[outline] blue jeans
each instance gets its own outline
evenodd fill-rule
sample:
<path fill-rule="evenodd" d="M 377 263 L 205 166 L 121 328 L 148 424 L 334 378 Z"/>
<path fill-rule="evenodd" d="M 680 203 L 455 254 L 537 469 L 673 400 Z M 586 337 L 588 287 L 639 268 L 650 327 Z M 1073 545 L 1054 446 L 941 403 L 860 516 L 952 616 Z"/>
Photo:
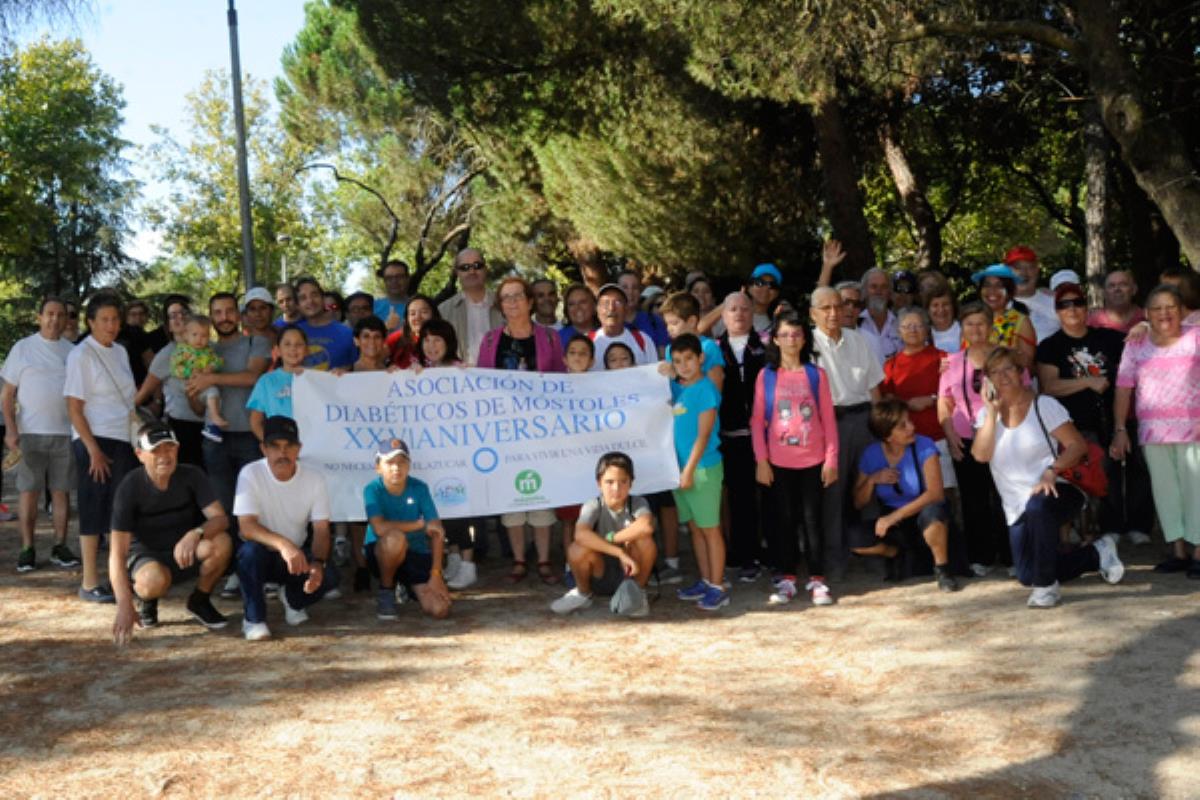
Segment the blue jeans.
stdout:
<path fill-rule="evenodd" d="M 236 544 L 238 540 L 237 520 L 232 511 L 238 473 L 246 465 L 263 457 L 259 443 L 252 432 L 225 432 L 223 436 L 224 442 L 218 443 L 202 438 L 202 448 L 205 468 L 221 503 L 229 519 L 230 531 Z"/>
<path fill-rule="evenodd" d="M 302 609 L 315 603 L 339 583 L 338 569 L 331 561 L 326 563 L 322 582 L 316 591 L 310 594 L 303 591 L 303 587 L 308 578 L 307 574 L 294 576 L 288 572 L 286 563 L 279 552 L 256 542 L 247 541 L 240 545 L 237 552 L 236 567 L 243 597 L 245 621 L 255 623 L 266 622 L 266 603 L 263 584 L 275 583 L 280 585 L 280 590 L 285 592 L 288 605 L 295 609 Z M 305 549 L 306 558 L 312 559 L 311 551 Z"/>
<path fill-rule="evenodd" d="M 1025 586 L 1046 587 L 1058 581 L 1066 581 L 1099 568 L 1099 553 L 1094 546 L 1088 545 L 1064 553 L 1059 551 L 1059 528 L 1065 522 L 1077 516 L 1084 502 L 1084 495 L 1072 486 L 1059 483 L 1057 497 L 1039 494 L 1031 496 L 1021 517 L 1009 529 L 1010 543 L 1018 580 Z"/>

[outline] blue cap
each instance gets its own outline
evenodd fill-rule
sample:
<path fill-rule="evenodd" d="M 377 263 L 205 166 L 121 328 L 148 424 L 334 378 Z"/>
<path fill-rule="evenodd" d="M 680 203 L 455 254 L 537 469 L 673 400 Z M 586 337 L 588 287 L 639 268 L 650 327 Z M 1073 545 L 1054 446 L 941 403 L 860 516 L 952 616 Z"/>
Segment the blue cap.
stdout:
<path fill-rule="evenodd" d="M 770 276 L 774 278 L 777 283 L 782 284 L 782 276 L 780 271 L 773 263 L 763 263 L 756 266 L 752 272 L 750 278 L 752 280 L 765 276 Z"/>
<path fill-rule="evenodd" d="M 980 285 L 984 279 L 989 277 L 1006 278 L 1018 283 L 1023 282 L 1009 266 L 1003 264 L 997 263 L 973 274 L 971 278 L 974 284 Z"/>

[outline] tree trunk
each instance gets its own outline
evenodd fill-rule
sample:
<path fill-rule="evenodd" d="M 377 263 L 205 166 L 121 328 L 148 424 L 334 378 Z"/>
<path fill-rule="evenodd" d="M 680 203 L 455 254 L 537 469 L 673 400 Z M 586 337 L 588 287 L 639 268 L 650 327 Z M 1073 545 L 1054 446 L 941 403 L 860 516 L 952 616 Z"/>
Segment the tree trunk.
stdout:
<path fill-rule="evenodd" d="M 1120 44 L 1118 30 L 1120 15 L 1109 0 L 1077 0 L 1078 17 L 1087 46 L 1086 59 L 1090 85 L 1097 97 L 1105 126 L 1119 146 L 1123 158 L 1139 184 L 1161 211 L 1194 269 L 1200 267 L 1200 183 L 1184 139 L 1168 119 L 1146 107 L 1137 85 L 1134 70 Z"/>
<path fill-rule="evenodd" d="M 1104 277 L 1108 270 L 1107 236 L 1108 232 L 1108 141 L 1103 125 L 1098 104 L 1089 101 L 1085 114 L 1085 124 L 1083 132 L 1085 151 L 1086 201 L 1085 210 L 1085 259 L 1087 288 L 1092 305 L 1098 306 L 1103 304 L 1102 288 Z"/>
<path fill-rule="evenodd" d="M 893 179 L 903 207 L 913 223 L 917 241 L 915 256 L 916 269 L 939 269 L 942 250 L 941 226 L 927 196 L 923 179 L 913 168 L 902 145 L 896 120 L 890 116 L 880 127 L 879 135 L 886 162 Z"/>
<path fill-rule="evenodd" d="M 846 132 L 836 94 L 829 94 L 814 107 L 814 121 L 823 177 L 825 200 L 834 238 L 841 240 L 847 256 L 841 267 L 845 278 L 857 278 L 875 263 L 871 234 L 863 212 L 862 198 L 858 188 L 858 171 L 853 159 L 849 139 Z"/>

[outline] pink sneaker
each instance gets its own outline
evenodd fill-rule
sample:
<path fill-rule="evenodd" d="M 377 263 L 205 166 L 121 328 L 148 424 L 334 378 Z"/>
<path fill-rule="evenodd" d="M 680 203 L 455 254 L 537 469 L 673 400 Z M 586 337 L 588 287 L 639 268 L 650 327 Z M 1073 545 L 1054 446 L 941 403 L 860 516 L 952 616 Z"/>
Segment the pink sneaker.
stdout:
<path fill-rule="evenodd" d="M 822 606 L 834 604 L 834 599 L 830 590 L 825 583 L 822 576 L 813 576 L 806 585 L 805 589 L 811 592 L 811 598 L 814 605 Z"/>

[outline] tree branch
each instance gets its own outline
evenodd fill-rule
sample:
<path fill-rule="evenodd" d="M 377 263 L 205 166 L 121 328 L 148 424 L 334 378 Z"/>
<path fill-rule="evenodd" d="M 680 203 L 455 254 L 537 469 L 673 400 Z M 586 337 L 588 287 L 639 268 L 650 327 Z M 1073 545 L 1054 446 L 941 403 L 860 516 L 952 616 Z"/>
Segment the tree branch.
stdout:
<path fill-rule="evenodd" d="M 398 237 L 400 220 L 386 199 L 379 191 L 357 179 L 341 174 L 337 168 L 333 165 L 321 162 L 306 164 L 293 171 L 293 178 L 304 171 L 316 169 L 327 169 L 331 171 L 336 181 L 351 184 L 375 197 L 380 203 L 391 219 L 391 223 L 389 235 L 381 254 L 380 268 L 385 265 Z"/>
<path fill-rule="evenodd" d="M 893 39 L 898 42 L 910 42 L 928 38 L 943 37 L 962 37 L 987 39 L 1016 38 L 1040 44 L 1066 53 L 1074 59 L 1084 57 L 1084 43 L 1048 25 L 1030 20 L 966 20 L 956 21 L 952 20 L 918 24 Z"/>

